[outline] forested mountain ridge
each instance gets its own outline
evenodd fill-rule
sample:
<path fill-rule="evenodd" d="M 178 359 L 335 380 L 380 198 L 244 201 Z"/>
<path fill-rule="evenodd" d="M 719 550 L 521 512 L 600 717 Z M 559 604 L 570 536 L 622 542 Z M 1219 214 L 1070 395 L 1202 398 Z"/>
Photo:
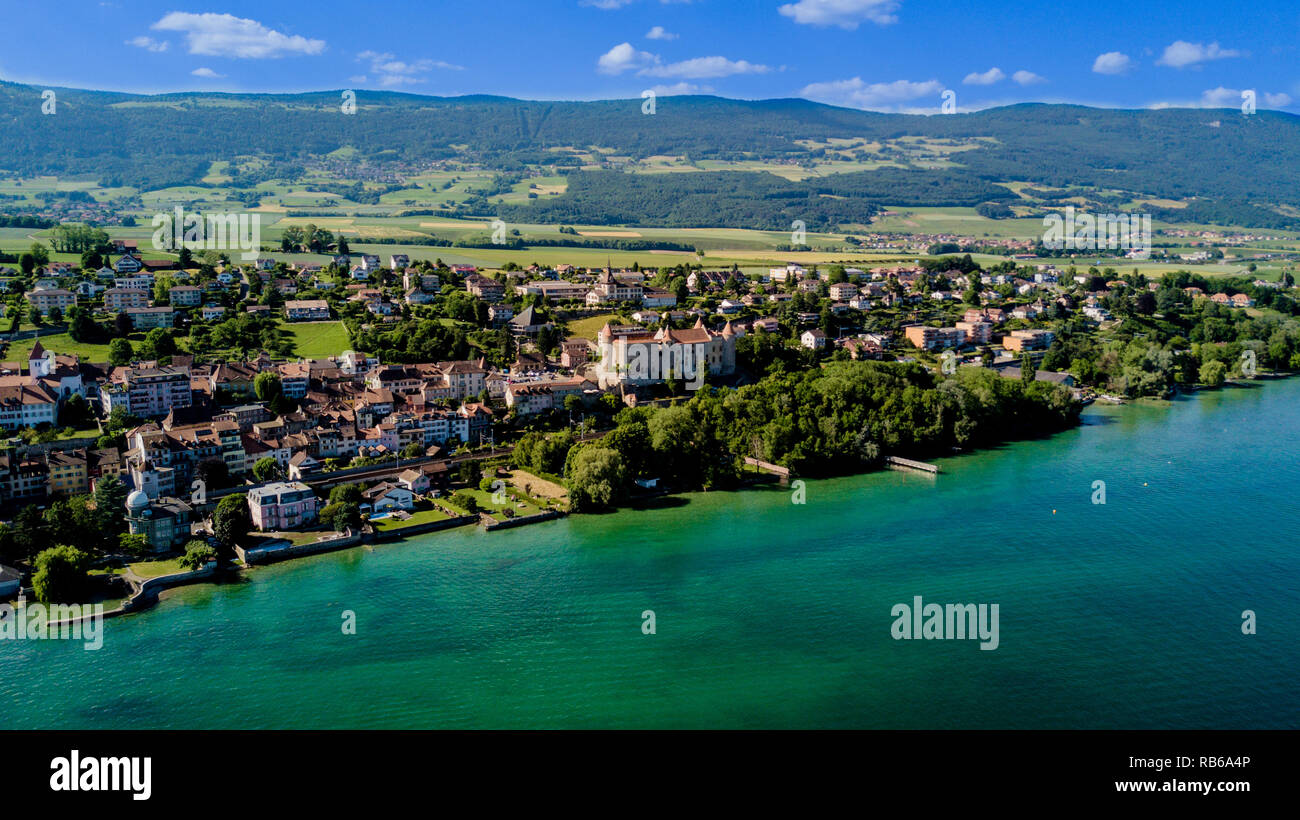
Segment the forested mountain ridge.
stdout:
<path fill-rule="evenodd" d="M 201 181 L 213 161 L 252 155 L 293 165 L 348 146 L 369 161 L 423 162 L 456 157 L 506 171 L 542 166 L 570 177 L 570 193 L 537 204 L 508 206 L 512 218 L 536 208 L 539 218 L 595 222 L 637 221 L 627 198 L 598 207 L 589 193 L 612 187 L 599 174 L 579 174 L 554 148 L 598 146 L 634 160 L 667 154 L 698 160 L 799 162 L 815 160 L 829 139 L 849 139 L 878 144 L 913 137 L 935 140 L 980 141 L 953 155 L 950 167 L 932 168 L 901 158 L 901 167 L 885 167 L 796 182 L 761 173 L 725 171 L 747 179 L 732 182 L 716 173 L 646 175 L 623 187 L 669 201 L 675 196 L 721 196 L 724 201 L 757 197 L 791 201 L 791 208 L 763 209 L 756 223 L 774 223 L 790 212 L 813 210 L 811 224 L 845 221 L 881 204 L 971 205 L 1007 197 L 1004 182 L 1026 182 L 1049 189 L 1084 186 L 1192 202 L 1202 211 L 1248 214 L 1256 224 L 1293 221 L 1300 204 L 1300 116 L 1265 110 L 1250 116 L 1228 109 L 1115 110 L 1069 105 L 1024 104 L 965 114 L 927 116 L 863 112 L 794 99 L 747 101 L 705 96 L 660 97 L 653 115 L 642 114 L 641 100 L 550 102 L 482 96 L 439 98 L 392 92 L 358 91 L 355 115 L 340 112 L 341 91 L 288 94 L 183 93 L 152 96 L 56 88 L 57 114 L 42 115 L 42 88 L 0 82 L 0 169 L 23 174 L 93 174 L 105 182 L 147 189 Z M 675 225 L 671 205 L 663 204 L 659 221 Z M 732 209 L 739 220 L 746 217 L 741 203 Z"/>

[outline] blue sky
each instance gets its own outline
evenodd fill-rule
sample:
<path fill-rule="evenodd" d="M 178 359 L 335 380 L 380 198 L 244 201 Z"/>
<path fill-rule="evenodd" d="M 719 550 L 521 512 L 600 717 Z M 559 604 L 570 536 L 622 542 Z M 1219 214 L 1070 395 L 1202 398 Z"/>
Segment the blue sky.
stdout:
<path fill-rule="evenodd" d="M 1103 106 L 1240 106 L 1242 89 L 1255 90 L 1258 107 L 1300 111 L 1300 7 L 1291 0 L 1262 0 L 1230 6 L 1203 0 L 1164 5 L 1112 0 L 1036 3 L 963 0 L 422 0 L 375 2 L 244 0 L 188 5 L 150 0 L 0 0 L 9 37 L 0 57 L 0 79 L 31 84 L 144 92 L 185 90 L 274 91 L 389 89 L 436 95 L 484 93 L 536 99 L 634 98 L 650 87 L 661 93 L 708 93 L 741 98 L 801 97 L 870 110 L 938 112 L 944 90 L 952 90 L 962 111 L 1024 101 L 1071 102 Z"/>

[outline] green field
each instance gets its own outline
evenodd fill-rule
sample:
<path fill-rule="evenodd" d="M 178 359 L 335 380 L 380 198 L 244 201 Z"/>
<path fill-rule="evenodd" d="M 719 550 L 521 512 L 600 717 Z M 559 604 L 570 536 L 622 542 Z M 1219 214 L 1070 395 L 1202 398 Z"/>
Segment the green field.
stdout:
<path fill-rule="evenodd" d="M 299 357 L 321 359 L 339 355 L 350 348 L 349 336 L 342 322 L 335 321 L 288 323 L 281 326 L 294 338 L 295 352 Z"/>
<path fill-rule="evenodd" d="M 571 321 L 567 323 L 570 335 L 587 339 L 595 340 L 600 329 L 607 323 L 618 324 L 631 323 L 614 313 L 602 313 L 582 319 Z"/>
<path fill-rule="evenodd" d="M 85 362 L 107 362 L 109 358 L 107 343 L 99 344 L 73 341 L 67 333 L 44 336 L 38 339 L 43 347 L 58 354 L 77 355 Z M 13 342 L 5 355 L 5 360 L 26 362 L 29 355 L 37 340 L 32 338 Z M 143 334 L 133 334 L 133 344 L 143 340 Z"/>

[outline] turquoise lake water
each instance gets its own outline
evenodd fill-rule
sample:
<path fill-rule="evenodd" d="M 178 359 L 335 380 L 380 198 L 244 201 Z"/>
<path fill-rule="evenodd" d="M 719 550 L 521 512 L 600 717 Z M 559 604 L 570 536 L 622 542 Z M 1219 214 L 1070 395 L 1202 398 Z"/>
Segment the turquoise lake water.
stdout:
<path fill-rule="evenodd" d="M 807 483 L 804 505 L 779 489 L 688 495 L 677 506 L 566 519 L 497 533 L 461 529 L 257 569 L 237 583 L 173 590 L 152 611 L 106 622 L 104 649 L 90 653 L 74 642 L 0 641 L 0 728 L 851 727 L 882 728 L 1300 728 L 1300 558 L 1296 535 L 1300 530 L 1300 378 L 1148 405 L 1087 408 L 1082 427 L 1055 437 L 944 460 L 941 476 L 894 472 Z M 893 640 L 891 607 L 919 595 L 927 602 L 999 604 L 1000 646 L 987 652 L 970 640 Z M 1256 612 L 1258 635 L 1242 634 L 1242 611 Z M 642 634 L 643 611 L 654 611 L 657 634 Z M 1106 504 L 1092 504 L 1094 481 L 1106 482 Z M 342 632 L 344 610 L 355 612 L 357 635 Z"/>

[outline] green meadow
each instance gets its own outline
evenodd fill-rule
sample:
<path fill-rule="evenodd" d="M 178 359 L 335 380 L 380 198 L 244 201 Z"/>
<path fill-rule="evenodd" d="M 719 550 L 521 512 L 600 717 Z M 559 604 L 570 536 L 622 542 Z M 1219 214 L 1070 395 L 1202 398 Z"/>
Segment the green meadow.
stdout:
<path fill-rule="evenodd" d="M 338 321 L 286 323 L 281 325 L 294 338 L 295 352 L 299 357 L 321 359 L 339 355 L 350 348 L 350 341 L 345 327 Z"/>

